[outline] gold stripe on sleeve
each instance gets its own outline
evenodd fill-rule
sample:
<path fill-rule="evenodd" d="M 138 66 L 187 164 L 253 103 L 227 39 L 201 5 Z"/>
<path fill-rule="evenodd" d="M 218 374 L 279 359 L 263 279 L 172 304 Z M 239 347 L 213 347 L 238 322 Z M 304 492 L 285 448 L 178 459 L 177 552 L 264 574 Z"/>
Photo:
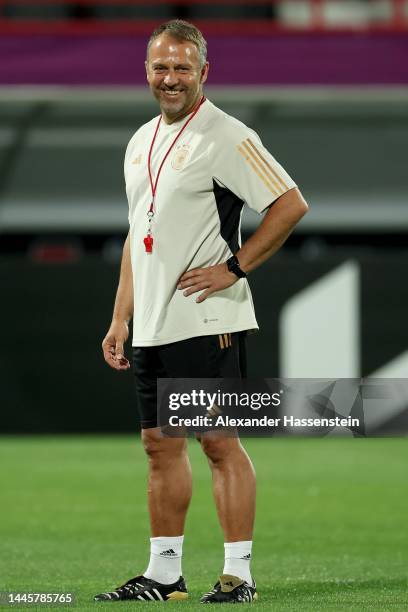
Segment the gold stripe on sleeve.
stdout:
<path fill-rule="evenodd" d="M 247 142 L 243 142 L 242 144 L 247 154 L 251 157 L 253 161 L 263 173 L 271 183 L 274 187 L 274 188 L 278 195 L 280 195 L 282 191 L 282 187 L 279 184 L 275 179 L 275 176 L 270 173 L 267 167 L 263 165 L 259 158 L 250 147 Z"/>
<path fill-rule="evenodd" d="M 229 345 L 228 338 L 228 334 L 224 334 L 224 338 L 225 346 L 228 347 Z"/>
<path fill-rule="evenodd" d="M 254 143 L 248 137 L 247 141 L 259 157 L 269 169 L 270 171 L 276 178 L 285 190 L 288 190 L 289 188 L 282 178 L 272 167 L 269 163 L 262 155 Z"/>
<path fill-rule="evenodd" d="M 223 349 L 224 349 L 224 344 L 223 337 L 220 333 L 219 338 L 220 348 Z"/>
<path fill-rule="evenodd" d="M 239 145 L 237 145 L 238 150 L 243 156 L 245 160 L 252 168 L 268 189 L 274 196 L 280 195 L 269 181 L 260 171 L 253 161 L 251 159 L 248 153 Z"/>

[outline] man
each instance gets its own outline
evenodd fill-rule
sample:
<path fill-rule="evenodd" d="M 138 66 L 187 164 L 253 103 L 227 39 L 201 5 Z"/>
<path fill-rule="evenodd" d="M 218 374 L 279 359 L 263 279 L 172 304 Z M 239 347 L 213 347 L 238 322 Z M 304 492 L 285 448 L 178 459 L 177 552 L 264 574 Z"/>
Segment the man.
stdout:
<path fill-rule="evenodd" d="M 142 601 L 185 599 L 188 595 L 181 573 L 181 561 L 185 519 L 191 496 L 191 472 L 185 439 L 164 437 L 157 425 L 156 382 L 157 377 L 199 378 L 236 377 L 245 376 L 244 337 L 248 330 L 258 329 L 246 276 L 278 250 L 307 209 L 307 205 L 290 177 L 262 145 L 257 135 L 245 125 L 224 113 L 203 97 L 203 87 L 208 75 L 205 40 L 195 26 L 179 20 L 173 20 L 159 27 L 151 37 L 147 49 L 146 72 L 151 91 L 159 103 L 161 114 L 139 129 L 129 143 L 125 158 L 125 175 L 129 209 L 130 230 L 125 242 L 112 323 L 102 345 L 105 360 L 115 370 L 127 370 L 130 365 L 124 354 L 129 322 L 133 316 L 133 363 L 141 413 L 142 439 L 149 461 L 148 499 L 151 529 L 151 552 L 149 564 L 144 572 L 113 591 L 95 596 L 96 601 L 131 599 Z M 225 561 L 223 573 L 213 589 L 202 597 L 202 603 L 245 602 L 256 598 L 256 589 L 250 570 L 255 503 L 255 476 L 251 461 L 237 438 L 215 436 L 205 432 L 199 438 L 212 472 L 215 501 L 225 539 Z M 242 207 L 245 202 L 260 213 L 266 213 L 260 226 L 244 245 L 240 246 L 239 230 Z"/>

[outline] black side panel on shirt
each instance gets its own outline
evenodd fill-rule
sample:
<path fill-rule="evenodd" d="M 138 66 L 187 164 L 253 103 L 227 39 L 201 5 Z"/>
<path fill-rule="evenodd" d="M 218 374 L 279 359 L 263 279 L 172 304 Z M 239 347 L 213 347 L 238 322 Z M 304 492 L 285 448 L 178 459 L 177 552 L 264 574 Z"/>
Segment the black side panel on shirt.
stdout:
<path fill-rule="evenodd" d="M 221 233 L 222 238 L 226 241 L 232 253 L 235 254 L 239 249 L 239 243 L 238 239 L 240 216 L 244 201 L 242 200 L 227 188 L 218 184 L 214 178 L 213 180 L 213 189 L 219 216 L 220 217 Z"/>

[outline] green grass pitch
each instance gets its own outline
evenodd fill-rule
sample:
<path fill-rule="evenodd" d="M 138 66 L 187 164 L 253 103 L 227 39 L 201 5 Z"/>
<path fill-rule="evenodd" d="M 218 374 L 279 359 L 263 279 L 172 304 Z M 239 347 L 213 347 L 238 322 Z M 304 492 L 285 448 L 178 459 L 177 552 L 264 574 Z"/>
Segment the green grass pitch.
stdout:
<path fill-rule="evenodd" d="M 259 600 L 254 606 L 260 610 L 327 611 L 408 610 L 407 581 L 408 555 L 407 439 L 292 439 L 244 440 L 256 467 L 258 479 L 258 506 L 252 569 L 258 584 Z M 1 490 L 0 529 L 1 546 L 0 591 L 69 591 L 77 594 L 75 609 L 99 611 L 117 608 L 121 611 L 157 607 L 160 603 L 93 603 L 93 594 L 112 588 L 145 569 L 148 556 L 148 519 L 145 493 L 146 463 L 139 437 L 10 437 L 0 439 Z M 211 588 L 222 568 L 223 542 L 213 503 L 209 470 L 197 442 L 191 440 L 190 449 L 194 478 L 193 500 L 187 520 L 183 567 L 190 594 L 188 602 L 172 602 L 165 605 L 186 611 L 203 609 L 197 602 L 201 594 Z M 41 610 L 47 606 L 13 606 L 12 609 Z"/>

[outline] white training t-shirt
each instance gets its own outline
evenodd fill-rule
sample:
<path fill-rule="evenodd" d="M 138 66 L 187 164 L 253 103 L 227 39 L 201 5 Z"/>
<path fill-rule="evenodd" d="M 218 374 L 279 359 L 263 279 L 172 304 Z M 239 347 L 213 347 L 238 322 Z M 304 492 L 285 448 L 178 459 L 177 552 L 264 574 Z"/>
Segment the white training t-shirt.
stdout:
<path fill-rule="evenodd" d="M 154 346 L 199 336 L 258 329 L 250 289 L 246 279 L 240 279 L 231 287 L 215 293 L 199 304 L 195 301 L 201 291 L 185 297 L 182 290 L 177 290 L 177 282 L 184 272 L 193 268 L 206 267 L 224 262 L 241 247 L 240 226 L 243 204 L 261 213 L 281 195 L 296 185 L 287 173 L 263 146 L 257 134 L 239 121 L 223 112 L 206 99 L 174 146 L 161 171 L 155 199 L 155 213 L 152 223 L 153 253 L 146 253 L 143 241 L 149 228 L 147 214 L 152 198 L 148 172 L 148 154 L 159 117 L 143 125 L 131 139 L 126 151 L 124 169 L 129 209 L 130 243 L 134 293 L 133 346 Z M 169 125 L 162 120 L 153 149 L 151 168 L 154 180 L 163 157 L 187 118 Z"/>

